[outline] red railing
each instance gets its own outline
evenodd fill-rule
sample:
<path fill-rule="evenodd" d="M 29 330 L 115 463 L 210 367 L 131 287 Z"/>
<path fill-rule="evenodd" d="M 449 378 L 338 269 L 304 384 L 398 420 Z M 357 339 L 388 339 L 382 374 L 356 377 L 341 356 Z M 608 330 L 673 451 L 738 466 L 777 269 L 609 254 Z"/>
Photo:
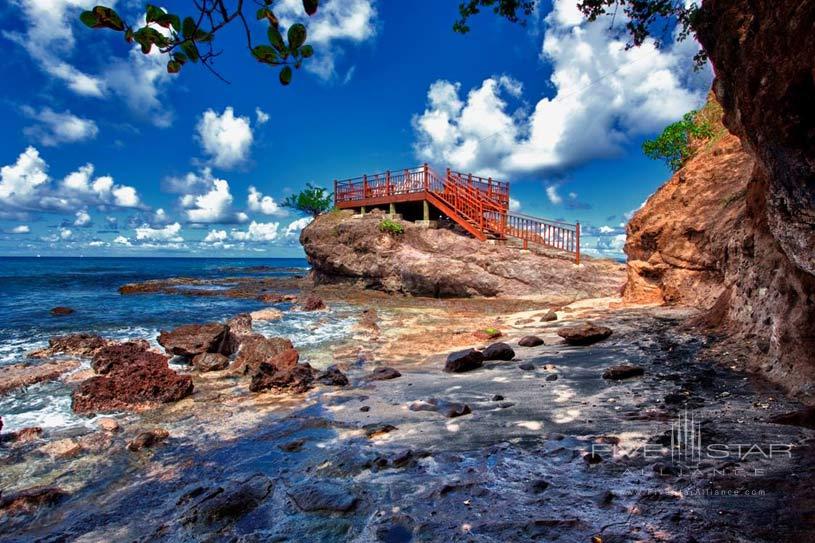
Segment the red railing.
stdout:
<path fill-rule="evenodd" d="M 458 172 L 447 169 L 444 177 L 425 164 L 419 167 L 396 170 L 334 182 L 335 204 L 339 207 L 360 207 L 366 205 L 380 205 L 389 201 L 423 199 L 430 201 L 443 212 L 476 237 L 484 241 L 489 233 L 503 240 L 507 236 L 522 239 L 525 250 L 530 242 L 574 253 L 578 264 L 580 259 L 580 225 L 548 220 L 509 212 L 509 183 Z"/>

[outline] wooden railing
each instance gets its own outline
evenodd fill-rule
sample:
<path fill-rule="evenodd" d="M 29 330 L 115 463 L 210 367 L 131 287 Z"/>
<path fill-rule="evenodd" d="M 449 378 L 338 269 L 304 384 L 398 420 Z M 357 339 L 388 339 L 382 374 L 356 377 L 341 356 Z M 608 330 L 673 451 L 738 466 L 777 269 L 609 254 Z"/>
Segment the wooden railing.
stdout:
<path fill-rule="evenodd" d="M 443 177 L 425 163 L 419 167 L 396 170 L 334 182 L 335 203 L 339 207 L 359 207 L 367 205 L 380 205 L 388 201 L 400 201 L 426 199 L 432 202 L 443 212 L 476 237 L 483 240 L 490 234 L 503 240 L 507 236 L 522 239 L 524 248 L 533 243 L 573 253 L 578 264 L 580 260 L 580 225 L 542 219 L 509 212 L 509 183 L 453 171 L 448 168 Z"/>

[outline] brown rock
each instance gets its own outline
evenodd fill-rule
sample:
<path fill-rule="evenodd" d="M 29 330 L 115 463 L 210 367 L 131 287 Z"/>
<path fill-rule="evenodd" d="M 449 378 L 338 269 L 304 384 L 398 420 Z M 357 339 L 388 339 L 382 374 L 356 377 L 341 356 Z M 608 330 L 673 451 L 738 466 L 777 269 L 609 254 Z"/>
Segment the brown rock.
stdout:
<path fill-rule="evenodd" d="M 624 364 L 607 368 L 603 373 L 602 377 L 605 379 L 614 380 L 620 380 L 643 375 L 645 370 L 641 367 L 628 364 Z"/>
<path fill-rule="evenodd" d="M 17 444 L 23 444 L 38 440 L 42 437 L 43 431 L 42 427 L 26 427 L 14 432 L 11 432 L 3 435 L 0 441 L 5 442 L 9 442 Z M 0 422 L 0 428 L 2 428 L 2 424 Z"/>
<path fill-rule="evenodd" d="M 82 450 L 81 444 L 72 438 L 65 438 L 45 444 L 36 450 L 53 458 L 69 458 L 78 455 Z"/>
<path fill-rule="evenodd" d="M 54 505 L 67 496 L 66 492 L 59 488 L 53 487 L 34 487 L 17 492 L 7 494 L 0 496 L 0 512 L 10 515 L 25 514 L 29 514 L 41 507 Z"/>
<path fill-rule="evenodd" d="M 257 299 L 262 302 L 271 304 L 280 303 L 295 302 L 297 299 L 297 297 L 293 295 L 277 294 L 272 294 L 268 293 L 260 296 Z"/>
<path fill-rule="evenodd" d="M 104 431 L 110 433 L 116 433 L 120 431 L 120 426 L 118 422 L 114 419 L 109 417 L 102 417 L 97 422 L 98 426 Z"/>
<path fill-rule="evenodd" d="M 161 428 L 157 428 L 147 431 L 141 432 L 128 444 L 127 448 L 131 451 L 135 452 L 145 448 L 149 448 L 165 440 L 169 437 L 169 432 L 166 430 Z"/>
<path fill-rule="evenodd" d="M 65 316 L 73 314 L 75 312 L 72 308 L 68 307 L 60 306 L 56 306 L 49 311 L 52 316 Z"/>
<path fill-rule="evenodd" d="M 203 372 L 218 371 L 226 369 L 229 365 L 229 360 L 225 355 L 218 353 L 201 353 L 192 358 L 192 364 L 198 371 Z"/>
<path fill-rule="evenodd" d="M 515 356 L 514 350 L 507 344 L 503 342 L 498 342 L 492 344 L 485 348 L 482 352 L 484 360 L 500 360 L 507 361 L 512 360 Z"/>
<path fill-rule="evenodd" d="M 309 294 L 303 299 L 299 301 L 299 308 L 303 311 L 311 311 L 322 310 L 326 308 L 324 301 L 319 297 L 313 294 Z"/>
<path fill-rule="evenodd" d="M 381 366 L 376 368 L 369 374 L 365 378 L 371 381 L 377 381 L 394 379 L 402 376 L 402 374 L 397 370 L 393 368 L 385 366 Z"/>
<path fill-rule="evenodd" d="M 296 393 L 303 393 L 312 387 L 314 376 L 314 370 L 307 364 L 298 364 L 292 367 L 278 369 L 275 365 L 268 363 L 262 363 L 252 376 L 250 386 L 250 391 L 254 392 L 258 392 L 271 389 L 277 391 Z"/>
<path fill-rule="evenodd" d="M 316 380 L 324 384 L 331 386 L 346 386 L 350 383 L 347 377 L 336 365 L 332 365 L 322 372 L 317 375 Z"/>
<path fill-rule="evenodd" d="M 181 326 L 171 331 L 162 331 L 157 340 L 169 354 L 191 357 L 206 352 L 228 354 L 228 343 L 229 326 L 222 324 L 215 323 L 193 324 Z"/>
<path fill-rule="evenodd" d="M 55 379 L 64 373 L 68 372 L 77 368 L 81 364 L 76 360 L 64 360 L 60 361 L 51 361 L 40 364 L 17 364 L 4 366 L 0 366 L 0 393 L 4 393 L 10 390 L 40 382 Z"/>
<path fill-rule="evenodd" d="M 544 345 L 544 340 L 536 336 L 526 336 L 519 339 L 518 345 L 524 347 L 534 347 Z"/>
<path fill-rule="evenodd" d="M 54 337 L 49 340 L 49 346 L 44 349 L 30 353 L 29 356 L 37 358 L 42 358 L 52 356 L 56 354 L 62 354 L 85 357 L 91 357 L 100 349 L 110 343 L 100 336 L 92 334 L 83 333 Z"/>
<path fill-rule="evenodd" d="M 227 324 L 231 333 L 240 336 L 245 336 L 253 334 L 253 318 L 252 314 L 246 313 L 241 313 L 232 318 L 227 321 Z"/>
<path fill-rule="evenodd" d="M 292 344 L 288 339 L 282 338 L 267 338 L 260 334 L 255 334 L 242 339 L 237 356 L 230 369 L 244 375 L 255 371 L 261 363 L 269 361 L 281 353 L 290 350 L 294 348 Z"/>
<path fill-rule="evenodd" d="M 446 361 L 444 371 L 457 373 L 469 371 L 482 367 L 484 359 L 484 354 L 471 348 L 454 352 L 449 354 Z"/>
<path fill-rule="evenodd" d="M 91 362 L 91 367 L 99 374 L 107 374 L 117 365 L 127 366 L 135 361 L 147 357 L 156 357 L 157 360 L 167 361 L 167 357 L 153 352 L 147 352 L 150 347 L 148 342 L 144 340 L 139 340 L 120 343 L 108 344 L 97 351 L 94 355 Z"/>
<path fill-rule="evenodd" d="M 603 340 L 607 338 L 612 334 L 612 329 L 587 323 L 580 325 L 566 327 L 559 329 L 557 333 L 561 337 L 570 345 L 579 345 L 583 346 L 592 344 Z"/>
<path fill-rule="evenodd" d="M 549 309 L 540 316 L 540 322 L 550 322 L 558 320 L 557 314 L 555 309 Z"/>

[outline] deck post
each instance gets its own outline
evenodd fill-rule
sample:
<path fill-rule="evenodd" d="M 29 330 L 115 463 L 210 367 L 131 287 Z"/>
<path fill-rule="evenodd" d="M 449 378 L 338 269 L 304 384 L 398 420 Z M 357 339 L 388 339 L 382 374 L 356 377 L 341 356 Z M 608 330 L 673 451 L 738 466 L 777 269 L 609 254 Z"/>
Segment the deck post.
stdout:
<path fill-rule="evenodd" d="M 425 224 L 429 224 L 430 218 L 430 214 L 428 201 L 427 200 L 423 200 L 423 219 L 425 222 Z"/>
<path fill-rule="evenodd" d="M 365 216 L 366 212 L 366 208 L 365 206 L 361 206 L 360 211 L 361 216 Z"/>
<path fill-rule="evenodd" d="M 392 219 L 394 218 L 396 214 L 396 210 L 395 205 L 392 201 L 390 204 L 389 202 L 389 214 L 390 214 Z"/>
<path fill-rule="evenodd" d="M 387 170 L 386 175 L 386 195 L 391 195 L 391 183 L 390 179 L 391 175 L 390 174 L 390 170 Z"/>
<path fill-rule="evenodd" d="M 579 221 L 577 222 L 576 223 L 576 231 L 575 229 L 576 235 L 576 265 L 580 266 L 580 225 Z"/>
<path fill-rule="evenodd" d="M 492 197 L 492 178 L 490 177 L 488 177 L 488 196 L 491 197 Z"/>
<path fill-rule="evenodd" d="M 368 197 L 368 191 L 369 193 L 368 186 L 367 175 L 363 175 L 363 198 L 367 199 Z"/>

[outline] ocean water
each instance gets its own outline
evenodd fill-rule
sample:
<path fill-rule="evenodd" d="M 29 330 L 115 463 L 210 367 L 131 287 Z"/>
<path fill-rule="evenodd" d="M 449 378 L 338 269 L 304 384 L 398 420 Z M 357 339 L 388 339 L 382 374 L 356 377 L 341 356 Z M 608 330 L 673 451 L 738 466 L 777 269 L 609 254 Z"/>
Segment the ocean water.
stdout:
<path fill-rule="evenodd" d="M 241 312 L 249 312 L 270 306 L 255 300 L 161 294 L 119 295 L 118 288 L 124 284 L 156 279 L 179 277 L 218 279 L 233 277 L 284 277 L 307 273 L 309 264 L 303 259 L 134 258 L 32 258 L 2 257 L 0 261 L 0 365 L 27 362 L 26 353 L 46 345 L 50 337 L 67 333 L 92 332 L 113 339 L 145 338 L 154 343 L 159 331 L 184 324 L 223 321 Z M 0 396 L 0 414 L 4 422 L 4 431 L 35 425 L 47 428 L 89 423 L 87 419 L 76 417 L 70 411 L 70 389 L 60 381 L 35 385 Z M 352 308 L 334 305 L 329 312 L 312 312 L 288 311 L 290 304 L 276 304 L 277 308 L 284 310 L 284 317 L 279 321 L 256 323 L 255 330 L 267 335 L 289 337 L 298 349 L 318 349 L 348 335 L 355 320 Z M 73 315 L 62 317 L 50 316 L 50 308 L 67 305 L 76 311 Z"/>

